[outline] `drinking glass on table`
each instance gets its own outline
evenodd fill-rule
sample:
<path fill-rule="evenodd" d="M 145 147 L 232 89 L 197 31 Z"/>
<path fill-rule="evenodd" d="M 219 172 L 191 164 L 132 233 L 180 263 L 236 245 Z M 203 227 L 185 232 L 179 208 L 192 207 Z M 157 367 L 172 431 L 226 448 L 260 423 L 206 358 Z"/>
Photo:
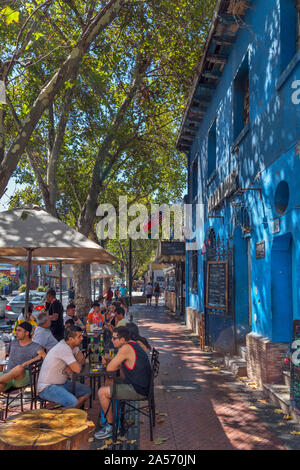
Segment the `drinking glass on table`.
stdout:
<path fill-rule="evenodd" d="M 107 364 L 110 362 L 111 358 L 107 352 L 102 356 L 102 363 L 106 369 Z"/>
<path fill-rule="evenodd" d="M 115 354 L 115 350 L 112 348 L 110 348 L 109 351 L 109 356 L 111 360 L 113 358 Z"/>

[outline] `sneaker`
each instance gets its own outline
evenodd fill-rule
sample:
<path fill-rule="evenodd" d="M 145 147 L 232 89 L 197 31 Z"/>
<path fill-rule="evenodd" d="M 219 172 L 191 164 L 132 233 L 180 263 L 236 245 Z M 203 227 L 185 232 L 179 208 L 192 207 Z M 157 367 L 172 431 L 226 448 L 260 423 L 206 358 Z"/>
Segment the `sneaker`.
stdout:
<path fill-rule="evenodd" d="M 112 432 L 113 428 L 111 424 L 107 424 L 93 435 L 97 439 L 102 439 L 107 438 L 112 436 Z"/>

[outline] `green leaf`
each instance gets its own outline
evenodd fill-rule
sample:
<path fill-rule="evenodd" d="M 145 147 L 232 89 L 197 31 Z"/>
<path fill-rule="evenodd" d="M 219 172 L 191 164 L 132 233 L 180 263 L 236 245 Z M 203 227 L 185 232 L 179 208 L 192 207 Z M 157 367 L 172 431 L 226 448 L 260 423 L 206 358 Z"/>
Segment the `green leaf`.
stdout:
<path fill-rule="evenodd" d="M 3 9 L 2 9 L 0 13 L 4 16 L 6 17 L 6 19 L 5 21 L 7 25 L 11 24 L 13 22 L 19 22 L 19 12 L 15 11 L 14 11 L 8 6 L 7 6 Z"/>

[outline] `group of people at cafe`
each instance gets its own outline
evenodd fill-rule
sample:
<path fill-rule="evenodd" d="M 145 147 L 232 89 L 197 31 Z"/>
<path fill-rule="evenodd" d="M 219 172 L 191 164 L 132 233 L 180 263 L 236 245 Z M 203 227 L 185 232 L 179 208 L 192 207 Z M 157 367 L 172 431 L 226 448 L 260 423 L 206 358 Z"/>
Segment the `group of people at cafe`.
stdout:
<path fill-rule="evenodd" d="M 120 371 L 116 380 L 116 399 L 125 399 L 132 400 L 147 396 L 150 383 L 151 369 L 149 358 L 151 347 L 147 339 L 140 336 L 137 325 L 128 319 L 129 312 L 128 305 L 122 298 L 108 300 L 102 297 L 92 303 L 90 311 L 81 319 L 76 314 L 76 307 L 74 303 L 69 303 L 65 315 L 61 302 L 57 299 L 55 290 L 49 289 L 47 293 L 44 307 L 36 317 L 32 315 L 32 305 L 27 312 L 23 311 L 16 323 L 13 330 L 14 339 L 10 344 L 8 363 L 5 370 L 0 373 L 0 393 L 8 390 L 12 387 L 23 387 L 30 383 L 29 371 L 28 367 L 31 363 L 41 359 L 42 363 L 37 384 L 37 392 L 40 398 L 48 402 L 52 402 L 65 408 L 84 408 L 85 401 L 89 398 L 92 392 L 89 386 L 76 382 L 76 387 L 73 387 L 72 374 L 79 373 L 86 362 L 86 356 L 84 350 L 88 336 L 87 332 L 95 327 L 104 332 L 105 342 L 114 348 L 115 355 L 111 356 L 106 351 L 102 358 L 102 363 L 108 372 Z M 112 435 L 112 411 L 111 407 L 112 385 L 112 379 L 107 377 L 104 385 L 99 388 L 98 393 L 99 403 L 107 422 L 100 430 L 95 433 L 95 438 L 102 439 Z"/>

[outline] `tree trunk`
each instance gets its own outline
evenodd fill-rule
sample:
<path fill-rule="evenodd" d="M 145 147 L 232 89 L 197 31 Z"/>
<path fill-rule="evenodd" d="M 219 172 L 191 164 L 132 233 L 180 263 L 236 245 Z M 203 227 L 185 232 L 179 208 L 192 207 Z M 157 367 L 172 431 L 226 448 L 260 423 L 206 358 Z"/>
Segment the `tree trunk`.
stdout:
<path fill-rule="evenodd" d="M 91 421 L 87 421 L 87 414 L 84 410 L 72 409 L 53 410 L 39 409 L 22 413 L 11 420 L 2 425 L 0 431 L 0 450 L 77 450 L 80 445 L 87 440 L 88 436 L 94 425 Z"/>
<path fill-rule="evenodd" d="M 78 264 L 74 266 L 74 276 L 75 292 L 75 296 L 76 312 L 77 316 L 82 317 L 86 319 L 91 307 L 91 285 L 90 264 Z"/>

